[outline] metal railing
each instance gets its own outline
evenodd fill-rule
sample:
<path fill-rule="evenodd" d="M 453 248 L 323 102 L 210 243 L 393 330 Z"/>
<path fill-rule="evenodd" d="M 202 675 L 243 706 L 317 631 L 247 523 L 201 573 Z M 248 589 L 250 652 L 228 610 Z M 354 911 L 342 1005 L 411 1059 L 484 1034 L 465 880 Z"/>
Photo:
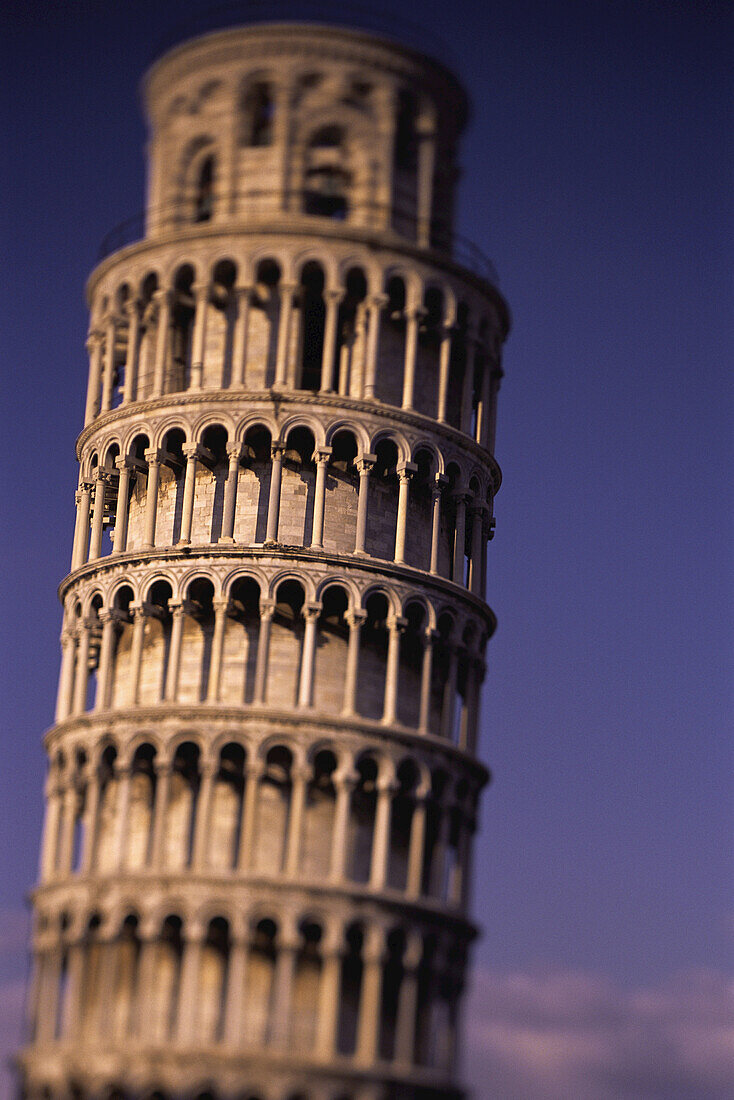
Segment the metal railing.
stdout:
<path fill-rule="evenodd" d="M 114 252 L 146 238 L 146 226 L 154 225 L 155 236 L 184 229 L 211 227 L 225 232 L 239 225 L 265 230 L 275 222 L 283 220 L 291 229 L 295 229 L 294 221 L 299 221 L 298 229 L 337 227 L 385 236 L 385 247 L 404 244 L 414 248 L 424 248 L 429 254 L 456 262 L 495 286 L 499 285 L 496 268 L 490 259 L 472 240 L 456 232 L 445 218 L 433 218 L 428 227 L 417 214 L 414 203 L 377 204 L 376 203 L 351 204 L 345 217 L 337 218 L 308 213 L 302 210 L 303 193 L 258 190 L 240 193 L 235 200 L 240 213 L 198 222 L 192 217 L 190 204 L 178 203 L 140 212 L 120 223 L 107 233 L 100 245 L 97 256 L 97 264 Z M 427 228 L 429 244 L 419 243 Z"/>

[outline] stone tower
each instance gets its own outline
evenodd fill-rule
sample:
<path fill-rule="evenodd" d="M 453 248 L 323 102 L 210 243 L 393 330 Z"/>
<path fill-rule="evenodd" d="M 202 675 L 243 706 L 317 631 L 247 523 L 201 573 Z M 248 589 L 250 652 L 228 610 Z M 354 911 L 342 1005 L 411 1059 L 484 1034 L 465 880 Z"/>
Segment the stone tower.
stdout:
<path fill-rule="evenodd" d="M 84 425 L 76 446 L 80 469 L 71 570 L 60 587 L 64 612 L 57 720 L 45 738 L 50 764 L 35 923 L 29 1042 L 18 1059 L 26 1097 L 41 1099 L 424 1100 L 457 1097 L 457 1020 L 473 926 L 466 913 L 477 799 L 489 775 L 475 755 L 479 696 L 493 616 L 485 602 L 486 552 L 500 474 L 493 457 L 494 414 L 508 314 L 488 264 L 452 230 L 458 141 L 468 111 L 462 87 L 440 63 L 372 33 L 282 22 L 208 34 L 172 49 L 147 74 L 143 91 L 150 125 L 148 201 L 144 224 L 124 226 L 89 279 L 89 382 Z"/>

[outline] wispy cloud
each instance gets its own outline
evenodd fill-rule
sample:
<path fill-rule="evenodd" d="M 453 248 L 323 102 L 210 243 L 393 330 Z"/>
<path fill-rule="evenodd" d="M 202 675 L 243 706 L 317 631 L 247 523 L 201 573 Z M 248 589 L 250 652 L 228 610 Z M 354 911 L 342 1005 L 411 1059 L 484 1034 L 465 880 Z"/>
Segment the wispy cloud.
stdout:
<path fill-rule="evenodd" d="M 466 1013 L 466 1078 L 474 1087 L 476 1100 L 729 1100 L 734 1096 L 734 981 L 720 974 L 707 971 L 689 971 L 658 987 L 625 992 L 600 975 L 561 971 L 503 975 L 477 970 Z"/>

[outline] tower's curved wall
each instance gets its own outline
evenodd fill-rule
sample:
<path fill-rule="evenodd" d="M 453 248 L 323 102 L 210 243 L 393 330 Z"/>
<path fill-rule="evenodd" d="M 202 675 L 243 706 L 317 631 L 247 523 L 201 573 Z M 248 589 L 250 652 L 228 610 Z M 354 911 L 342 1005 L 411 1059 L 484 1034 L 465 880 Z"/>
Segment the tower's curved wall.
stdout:
<path fill-rule="evenodd" d="M 275 25 L 219 33 L 179 47 L 156 64 L 144 84 L 151 129 L 147 235 L 106 258 L 90 277 L 89 387 L 78 455 L 80 470 L 71 570 L 60 587 L 64 618 L 56 723 L 45 738 L 50 762 L 35 934 L 29 1041 L 19 1060 L 28 1096 L 243 1096 L 274 1100 L 358 1100 L 456 1095 L 456 1024 L 472 927 L 467 914 L 472 837 L 485 770 L 476 757 L 479 696 L 493 616 L 485 602 L 487 545 L 500 475 L 492 453 L 501 346 L 508 329 L 507 307 L 490 279 L 460 261 L 451 219 L 457 141 L 467 108 L 462 90 L 440 65 L 368 35 L 326 28 Z"/>

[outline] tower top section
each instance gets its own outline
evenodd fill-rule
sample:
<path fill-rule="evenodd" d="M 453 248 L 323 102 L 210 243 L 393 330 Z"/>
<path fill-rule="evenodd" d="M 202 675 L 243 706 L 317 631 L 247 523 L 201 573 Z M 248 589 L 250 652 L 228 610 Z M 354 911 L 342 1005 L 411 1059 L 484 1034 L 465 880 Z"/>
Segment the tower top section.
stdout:
<path fill-rule="evenodd" d="M 191 226 L 233 229 L 239 223 L 289 228 L 307 218 L 313 230 L 337 221 L 342 227 L 384 233 L 422 247 L 452 252 L 454 191 L 457 177 L 457 142 L 467 119 L 468 104 L 464 89 L 446 67 L 411 48 L 369 32 L 308 23 L 270 23 L 213 32 L 174 47 L 154 64 L 144 80 L 144 96 L 150 127 L 147 235 L 155 236 Z"/>

